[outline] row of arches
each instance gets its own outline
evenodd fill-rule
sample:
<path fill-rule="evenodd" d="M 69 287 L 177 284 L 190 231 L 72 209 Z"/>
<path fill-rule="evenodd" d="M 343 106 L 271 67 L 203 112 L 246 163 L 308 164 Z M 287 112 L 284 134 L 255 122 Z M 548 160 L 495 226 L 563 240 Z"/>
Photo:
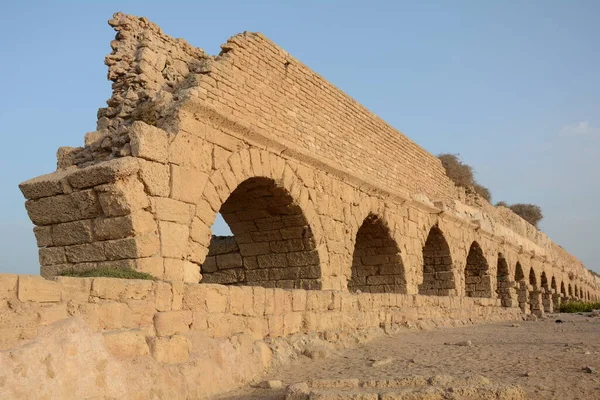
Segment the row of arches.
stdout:
<path fill-rule="evenodd" d="M 219 211 L 235 238 L 235 245 L 229 253 L 224 253 L 211 243 L 207 258 L 201 267 L 202 282 L 287 288 L 322 289 L 322 275 L 318 241 L 304 212 L 287 190 L 277 184 L 275 180 L 265 177 L 252 177 L 239 184 L 222 204 Z M 522 265 L 517 261 L 513 275 L 504 254 L 498 254 L 495 280 L 481 244 L 477 241 L 471 241 L 462 272 L 457 270 L 450 247 L 442 229 L 436 224 L 430 228 L 422 248 L 422 277 L 417 285 L 417 293 L 425 295 L 445 296 L 462 294 L 468 297 L 499 298 L 504 307 L 528 305 L 531 310 L 542 310 L 546 304 L 557 302 L 552 295 L 590 300 L 595 300 L 594 296 L 575 284 L 562 281 L 558 284 L 554 275 L 549 280 L 545 272 L 538 274 L 530 267 L 526 280 Z M 408 279 L 401 249 L 381 214 L 368 213 L 355 235 L 350 274 L 347 278 L 347 289 L 352 292 L 391 293 L 408 293 Z"/>

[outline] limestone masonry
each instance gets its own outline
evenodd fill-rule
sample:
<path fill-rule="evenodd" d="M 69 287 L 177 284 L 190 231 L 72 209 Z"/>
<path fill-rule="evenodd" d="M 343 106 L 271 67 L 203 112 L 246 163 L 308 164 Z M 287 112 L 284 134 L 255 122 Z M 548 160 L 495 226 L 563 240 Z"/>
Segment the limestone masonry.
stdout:
<path fill-rule="evenodd" d="M 451 321 L 517 319 L 521 314 L 551 312 L 564 299 L 598 300 L 600 280 L 544 234 L 504 207 L 494 207 L 476 195 L 456 187 L 447 177 L 439 160 L 394 129 L 259 33 L 245 33 L 230 38 L 217 57 L 168 36 L 145 18 L 116 13 L 109 23 L 118 32 L 106 59 L 113 95 L 98 112 L 97 131 L 86 133 L 84 147 L 58 149 L 58 171 L 26 181 L 19 186 L 26 199 L 26 209 L 35 227 L 42 277 L 51 278 L 66 270 L 86 270 L 109 266 L 130 267 L 156 276 L 155 282 L 54 277 L 51 281 L 28 276 L 0 276 L 0 299 L 7 299 L 2 316 L 4 349 L 37 336 L 38 328 L 65 319 L 45 334 L 67 329 L 105 344 L 105 353 L 129 360 L 136 357 L 152 357 L 139 393 L 172 378 L 182 392 L 169 392 L 155 398 L 183 398 L 183 393 L 191 399 L 218 392 L 249 380 L 273 364 L 264 340 L 318 332 L 360 332 L 424 318 Z M 250 336 L 257 344 L 235 346 L 234 355 L 215 366 L 206 341 Z M 147 398 L 136 392 L 136 384 L 126 388 L 89 383 L 100 396 Z M 212 236 L 211 227 L 220 212 L 234 235 L 232 238 Z M 69 389 L 45 387 L 48 398 L 69 397 Z M 169 364 L 183 365 L 190 378 L 173 377 Z M 223 376 L 209 370 L 240 367 L 239 375 Z M 111 368 L 137 372 L 141 367 L 114 361 Z M 8 379 L 16 386 L 21 378 L 16 369 Z M 214 364 L 197 367 L 203 356 Z"/>

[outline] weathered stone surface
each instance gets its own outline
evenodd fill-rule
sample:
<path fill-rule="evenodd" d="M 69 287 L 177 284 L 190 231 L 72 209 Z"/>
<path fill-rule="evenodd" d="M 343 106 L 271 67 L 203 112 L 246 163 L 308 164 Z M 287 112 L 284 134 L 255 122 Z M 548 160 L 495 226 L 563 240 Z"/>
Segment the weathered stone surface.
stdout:
<path fill-rule="evenodd" d="M 149 348 L 146 342 L 145 335 L 139 330 L 130 330 L 128 331 L 117 331 L 107 332 L 103 334 L 104 340 L 109 351 L 112 354 L 118 358 L 132 358 L 142 356 L 149 354 Z"/>
<path fill-rule="evenodd" d="M 156 217 L 160 221 L 170 221 L 186 225 L 190 224 L 193 214 L 193 210 L 190 204 L 168 198 L 156 197 L 151 199 L 152 210 Z"/>
<path fill-rule="evenodd" d="M 167 364 L 178 364 L 187 361 L 189 356 L 189 341 L 185 336 L 177 335 L 169 337 L 158 337 L 150 339 L 150 350 L 153 357 L 159 362 Z"/>
<path fill-rule="evenodd" d="M 60 170 L 53 173 L 40 176 L 22 183 L 19 186 L 23 194 L 26 199 L 35 199 L 63 194 L 64 192 L 62 181 L 77 168 L 68 168 L 70 169 Z"/>
<path fill-rule="evenodd" d="M 136 174 L 140 167 L 139 161 L 132 157 L 125 157 L 103 162 L 72 172 L 68 177 L 69 184 L 75 188 L 81 189 L 88 188 L 103 184 L 116 182 L 128 176 Z"/>
<path fill-rule="evenodd" d="M 184 334 L 188 332 L 192 323 L 192 311 L 183 310 L 181 311 L 172 311 L 157 313 L 154 316 L 154 324 L 157 336 L 171 336 L 177 334 Z"/>
<path fill-rule="evenodd" d="M 169 138 L 167 132 L 139 121 L 135 121 L 130 127 L 129 132 L 132 156 L 162 163 L 166 163 L 168 156 L 168 150 Z"/>
<path fill-rule="evenodd" d="M 61 287 L 55 282 L 47 280 L 38 276 L 24 275 L 20 275 L 18 281 L 18 299 L 23 302 L 27 301 L 44 302 L 57 302 L 61 300 Z"/>
<path fill-rule="evenodd" d="M 92 218 L 101 215 L 102 211 L 96 194 L 91 189 L 70 194 L 41 198 L 37 200 L 30 200 L 26 202 L 26 206 L 28 214 L 34 224 L 39 225 L 47 225 L 73 221 Z"/>
<path fill-rule="evenodd" d="M 157 230 L 157 226 L 152 213 L 142 210 L 126 216 L 109 218 L 98 218 L 93 221 L 94 234 L 97 240 L 102 240 L 119 239 L 139 235 L 143 235 Z"/>
<path fill-rule="evenodd" d="M 129 177 L 126 179 L 118 181 L 113 184 L 108 184 L 96 187 L 96 189 L 99 193 L 98 198 L 105 216 L 115 217 L 122 216 L 141 210 L 149 206 L 149 201 L 144 189 L 143 184 L 135 177 Z"/>

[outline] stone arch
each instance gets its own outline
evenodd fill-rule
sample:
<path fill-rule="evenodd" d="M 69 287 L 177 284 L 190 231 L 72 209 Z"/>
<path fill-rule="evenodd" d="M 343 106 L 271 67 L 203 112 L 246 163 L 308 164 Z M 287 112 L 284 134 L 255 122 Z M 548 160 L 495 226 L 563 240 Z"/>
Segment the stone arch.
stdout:
<path fill-rule="evenodd" d="M 453 266 L 450 248 L 442 232 L 436 224 L 430 230 L 423 248 L 423 283 L 419 285 L 419 294 L 445 296 L 452 294 L 456 292 L 456 287 L 453 269 Z"/>
<path fill-rule="evenodd" d="M 584 297 L 584 293 L 582 288 L 580 288 L 580 299 L 585 299 Z"/>
<path fill-rule="evenodd" d="M 569 283 L 568 286 L 568 296 L 571 297 L 573 296 L 573 292 L 571 283 Z"/>
<path fill-rule="evenodd" d="M 222 243 L 221 239 L 213 237 L 207 258 L 202 265 L 203 283 L 238 284 L 269 287 L 315 289 L 321 289 L 320 262 L 312 229 L 302 210 L 294 201 L 289 192 L 270 179 L 263 177 L 254 177 L 245 180 L 235 189 L 221 206 L 219 211 L 235 236 L 227 243 Z"/>
<path fill-rule="evenodd" d="M 229 157 L 227 161 L 209 177 L 197 204 L 196 220 L 199 232 L 194 233 L 194 223 L 190 233 L 189 260 L 201 265 L 202 278 L 201 282 L 288 288 L 319 289 L 327 288 L 327 282 L 324 286 L 323 260 L 327 260 L 321 241 L 323 237 L 321 225 L 313 203 L 305 184 L 294 171 L 299 167 L 274 154 L 253 149 L 243 149 Z M 236 239 L 232 246 L 237 248 L 239 254 L 221 257 L 210 249 L 215 245 L 215 238 L 210 235 L 210 227 L 219 211 Z"/>
<path fill-rule="evenodd" d="M 558 288 L 556 280 L 554 275 L 553 277 L 552 275 L 551 280 L 551 289 L 553 289 L 555 293 L 558 293 Z"/>
<path fill-rule="evenodd" d="M 496 275 L 497 288 L 496 291 L 497 295 L 501 300 L 501 305 L 504 307 L 512 307 L 512 299 L 511 290 L 514 284 L 511 280 L 510 273 L 507 261 L 502 253 L 498 253 L 498 257 Z"/>
<path fill-rule="evenodd" d="M 474 240 L 471 245 L 466 259 L 465 274 L 465 296 L 470 297 L 491 297 L 491 281 L 489 273 L 489 265 L 478 242 Z"/>
<path fill-rule="evenodd" d="M 578 284 L 574 284 L 574 296 L 575 298 L 579 298 L 579 289 L 577 285 Z"/>
<path fill-rule="evenodd" d="M 562 281 L 560 287 L 560 293 L 565 297 L 567 296 L 566 287 L 565 289 L 564 281 Z"/>
<path fill-rule="evenodd" d="M 351 278 L 348 282 L 348 289 L 352 292 L 359 290 L 363 292 L 380 293 L 407 293 L 407 287 L 405 271 L 398 245 L 392 236 L 389 228 L 382 218 L 374 214 L 369 214 L 364 220 L 357 232 L 353 255 Z"/>

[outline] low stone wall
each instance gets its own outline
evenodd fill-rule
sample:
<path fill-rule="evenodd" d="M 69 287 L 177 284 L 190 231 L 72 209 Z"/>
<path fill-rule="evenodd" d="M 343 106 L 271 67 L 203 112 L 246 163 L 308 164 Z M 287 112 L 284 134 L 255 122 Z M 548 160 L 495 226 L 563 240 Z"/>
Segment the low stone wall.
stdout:
<path fill-rule="evenodd" d="M 100 396 L 119 398 L 146 398 L 148 393 L 162 393 L 156 398 L 201 398 L 231 389 L 258 377 L 275 363 L 278 345 L 310 336 L 331 339 L 401 326 L 417 320 L 452 323 L 467 321 L 512 320 L 520 317 L 520 309 L 499 307 L 500 300 L 471 298 L 426 296 L 389 293 L 352 293 L 337 291 L 315 291 L 175 282 L 128 280 L 108 278 L 74 278 L 60 277 L 50 280 L 28 275 L 0 275 L 0 355 L 2 365 L 0 398 L 77 398 Z M 64 382 L 79 382 L 75 386 Z"/>

